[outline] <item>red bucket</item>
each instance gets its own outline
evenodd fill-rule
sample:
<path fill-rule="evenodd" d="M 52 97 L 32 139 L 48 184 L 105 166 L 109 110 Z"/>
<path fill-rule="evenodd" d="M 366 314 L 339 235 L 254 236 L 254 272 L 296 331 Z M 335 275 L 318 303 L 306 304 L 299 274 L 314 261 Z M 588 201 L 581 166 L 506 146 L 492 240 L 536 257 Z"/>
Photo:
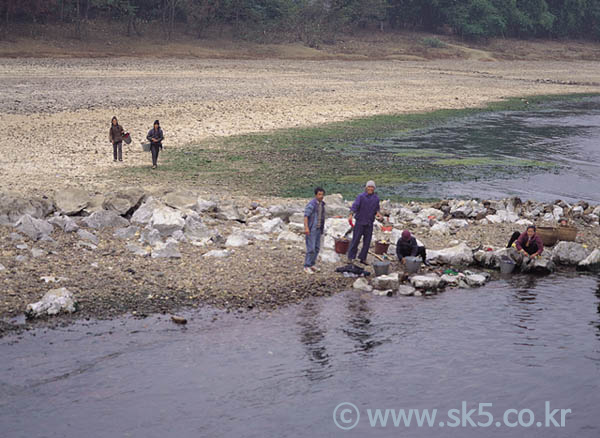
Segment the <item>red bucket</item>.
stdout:
<path fill-rule="evenodd" d="M 385 242 L 376 242 L 375 244 L 375 248 L 374 250 L 375 254 L 380 255 L 387 253 L 389 247 L 389 243 Z"/>
<path fill-rule="evenodd" d="M 349 240 L 345 238 L 340 238 L 342 239 L 335 239 L 335 251 L 337 254 L 341 254 L 343 255 L 347 253 L 349 248 L 350 242 Z"/>

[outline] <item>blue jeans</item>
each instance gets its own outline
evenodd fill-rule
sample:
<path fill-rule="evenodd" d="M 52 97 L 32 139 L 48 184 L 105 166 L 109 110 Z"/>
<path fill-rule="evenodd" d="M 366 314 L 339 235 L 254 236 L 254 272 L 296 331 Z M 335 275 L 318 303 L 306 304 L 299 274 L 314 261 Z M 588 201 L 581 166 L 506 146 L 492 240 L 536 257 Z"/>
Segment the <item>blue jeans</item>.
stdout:
<path fill-rule="evenodd" d="M 305 236 L 306 248 L 306 255 L 305 260 L 304 267 L 311 267 L 315 265 L 320 249 L 320 241 L 322 233 L 322 229 L 316 228 L 310 230 L 310 234 L 307 236 Z"/>
<path fill-rule="evenodd" d="M 363 245 L 358 258 L 362 261 L 366 261 L 372 237 L 373 229 L 373 224 L 356 224 L 353 231 L 353 235 L 351 243 L 348 254 L 348 260 L 354 260 L 358 251 L 358 247 L 362 236 L 363 238 Z"/>

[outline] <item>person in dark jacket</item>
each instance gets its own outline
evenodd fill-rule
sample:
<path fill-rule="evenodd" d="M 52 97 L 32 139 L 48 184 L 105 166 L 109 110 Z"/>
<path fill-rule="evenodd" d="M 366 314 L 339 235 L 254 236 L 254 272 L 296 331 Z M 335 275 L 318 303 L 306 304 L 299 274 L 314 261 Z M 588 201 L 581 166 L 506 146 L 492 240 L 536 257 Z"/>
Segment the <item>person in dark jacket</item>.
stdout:
<path fill-rule="evenodd" d="M 157 168 L 157 163 L 159 152 L 159 150 L 163 148 L 162 143 L 164 139 L 163 131 L 160 127 L 159 120 L 155 120 L 153 127 L 148 133 L 147 138 L 150 142 L 150 145 L 152 157 L 152 168 L 155 169 Z"/>
<path fill-rule="evenodd" d="M 522 233 L 514 232 L 509 241 L 507 247 L 510 248 L 514 243 L 517 250 L 523 254 L 532 258 L 542 254 L 544 248 L 543 243 L 540 237 L 536 232 L 536 228 L 533 224 L 527 227 L 527 231 Z"/>
<path fill-rule="evenodd" d="M 112 116 L 111 125 L 109 132 L 109 140 L 113 146 L 113 161 L 122 161 L 122 143 L 123 139 L 124 131 L 122 127 L 118 122 L 116 116 Z"/>
<path fill-rule="evenodd" d="M 320 271 L 315 265 L 320 249 L 320 241 L 324 230 L 325 216 L 325 203 L 323 200 L 325 192 L 320 186 L 314 189 L 315 197 L 306 205 L 304 213 L 304 229 L 306 245 L 306 254 L 304 266 L 304 271 L 309 274 Z"/>
<path fill-rule="evenodd" d="M 415 237 L 408 230 L 404 230 L 401 236 L 396 243 L 396 254 L 399 262 L 406 263 L 404 257 L 415 257 L 420 256 L 424 264 L 427 265 L 429 264 L 426 259 L 426 250 L 424 246 L 419 246 Z"/>
<path fill-rule="evenodd" d="M 363 239 L 363 245 L 359 255 L 360 262 L 367 265 L 367 257 L 372 237 L 373 229 L 373 224 L 376 217 L 381 220 L 383 219 L 379 212 L 380 208 L 380 201 L 378 196 L 375 192 L 376 187 L 374 181 L 368 181 L 364 192 L 358 195 L 351 208 L 351 212 L 348 220 L 351 226 L 353 225 L 353 216 L 356 220 L 356 224 L 354 224 L 353 235 L 348 254 L 348 261 L 352 263 L 357 254 L 361 238 Z"/>

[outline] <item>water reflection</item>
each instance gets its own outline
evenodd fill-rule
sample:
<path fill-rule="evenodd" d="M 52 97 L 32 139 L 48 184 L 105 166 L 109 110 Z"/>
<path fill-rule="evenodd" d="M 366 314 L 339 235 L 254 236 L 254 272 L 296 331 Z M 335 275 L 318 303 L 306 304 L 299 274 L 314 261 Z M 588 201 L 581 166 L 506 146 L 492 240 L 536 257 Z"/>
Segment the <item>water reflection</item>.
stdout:
<path fill-rule="evenodd" d="M 248 315 L 243 319 L 226 313 L 212 322 L 212 313 L 189 312 L 187 332 L 175 331 L 169 318 L 128 319 L 77 324 L 67 330 L 27 333 L 16 343 L 0 339 L 0 373 L 0 423 L 3 437 L 158 436 L 246 437 L 281 436 L 404 436 L 430 438 L 441 436 L 481 437 L 481 428 L 449 428 L 371 429 L 365 424 L 347 434 L 333 429 L 332 410 L 339 402 L 348 401 L 370 407 L 457 408 L 462 400 L 494 403 L 494 408 L 542 409 L 546 400 L 575 412 L 564 429 L 490 429 L 490 436 L 514 437 L 518 436 L 598 438 L 600 419 L 596 412 L 600 402 L 600 279 L 593 276 L 568 276 L 532 277 L 516 275 L 505 281 L 491 282 L 481 288 L 449 290 L 430 299 L 411 297 L 381 297 L 349 291 L 326 298 L 316 298 L 264 315 Z M 50 383 L 27 389 L 31 382 L 42 382 L 50 376 L 61 376 Z"/>
<path fill-rule="evenodd" d="M 346 315 L 348 326 L 342 330 L 355 344 L 355 349 L 349 353 L 353 353 L 357 352 L 362 355 L 367 356 L 372 355 L 372 350 L 384 342 L 374 339 L 377 329 L 372 325 L 371 318 L 371 310 L 365 296 L 357 294 L 353 294 L 348 297 L 347 304 L 347 311 Z"/>
<path fill-rule="evenodd" d="M 305 347 L 310 366 L 304 370 L 304 374 L 308 380 L 315 381 L 323 380 L 332 376 L 331 371 L 330 359 L 325 342 L 326 329 L 321 321 L 321 316 L 323 304 L 322 300 L 308 299 L 302 306 L 298 313 L 297 323 L 300 327 L 300 342 Z"/>

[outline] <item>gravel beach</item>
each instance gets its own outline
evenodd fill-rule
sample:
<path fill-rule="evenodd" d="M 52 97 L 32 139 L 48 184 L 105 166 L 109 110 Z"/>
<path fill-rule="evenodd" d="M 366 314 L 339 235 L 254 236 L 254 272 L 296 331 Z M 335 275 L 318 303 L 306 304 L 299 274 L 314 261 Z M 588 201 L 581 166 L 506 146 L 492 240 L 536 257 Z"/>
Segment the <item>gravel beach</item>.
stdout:
<path fill-rule="evenodd" d="M 123 185 L 112 169 L 149 165 L 149 156 L 141 151 L 140 143 L 154 119 L 160 119 L 166 137 L 164 154 L 198 140 L 291 127 L 306 126 L 378 114 L 419 112 L 445 108 L 475 107 L 507 97 L 541 94 L 600 92 L 599 61 L 513 61 L 489 62 L 466 60 L 418 62 L 368 61 L 218 60 L 148 59 L 0 59 L 0 116 L 7 134 L 0 136 L 0 181 L 3 192 L 19 197 L 52 198 L 66 187 L 82 187 L 90 196 L 111 193 Z M 303 241 L 256 240 L 221 259 L 203 257 L 209 250 L 225 248 L 221 241 L 211 247 L 179 244 L 180 258 L 168 259 L 134 256 L 127 247 L 128 241 L 114 237 L 112 228 L 93 232 L 98 241 L 93 248 L 81 243 L 81 235 L 53 230 L 52 240 L 35 242 L 15 235 L 13 226 L 0 226 L 0 300 L 0 333 L 12 324 L 5 322 L 24 312 L 27 304 L 37 300 L 51 287 L 65 287 L 75 290 L 80 307 L 76 313 L 61 318 L 108 317 L 131 312 L 140 315 L 208 304 L 234 311 L 256 308 L 268 310 L 280 305 L 299 301 L 310 295 L 327 295 L 351 286 L 353 281 L 333 272 L 337 264 L 326 264 L 322 272 L 309 277 L 302 272 Z M 488 224 L 472 220 L 469 226 L 440 236 L 423 227 L 419 236 L 429 248 L 442 249 L 459 240 L 474 248 L 483 245 L 501 247 L 515 227 L 513 223 Z M 275 199 L 254 199 L 224 188 L 205 186 L 176 188 L 193 190 L 198 195 L 219 192 L 219 202 L 234 202 L 244 209 L 252 208 L 251 204 L 270 206 L 284 201 Z M 133 136 L 133 144 L 124 147 L 124 163 L 113 163 L 107 129 L 113 114 Z M 594 248 L 600 246 L 597 218 L 592 218 L 591 209 L 586 213 L 595 223 L 582 223 L 578 240 Z M 144 187 L 145 195 L 166 195 L 176 187 Z M 234 233 L 235 222 L 215 224 L 223 238 Z"/>

